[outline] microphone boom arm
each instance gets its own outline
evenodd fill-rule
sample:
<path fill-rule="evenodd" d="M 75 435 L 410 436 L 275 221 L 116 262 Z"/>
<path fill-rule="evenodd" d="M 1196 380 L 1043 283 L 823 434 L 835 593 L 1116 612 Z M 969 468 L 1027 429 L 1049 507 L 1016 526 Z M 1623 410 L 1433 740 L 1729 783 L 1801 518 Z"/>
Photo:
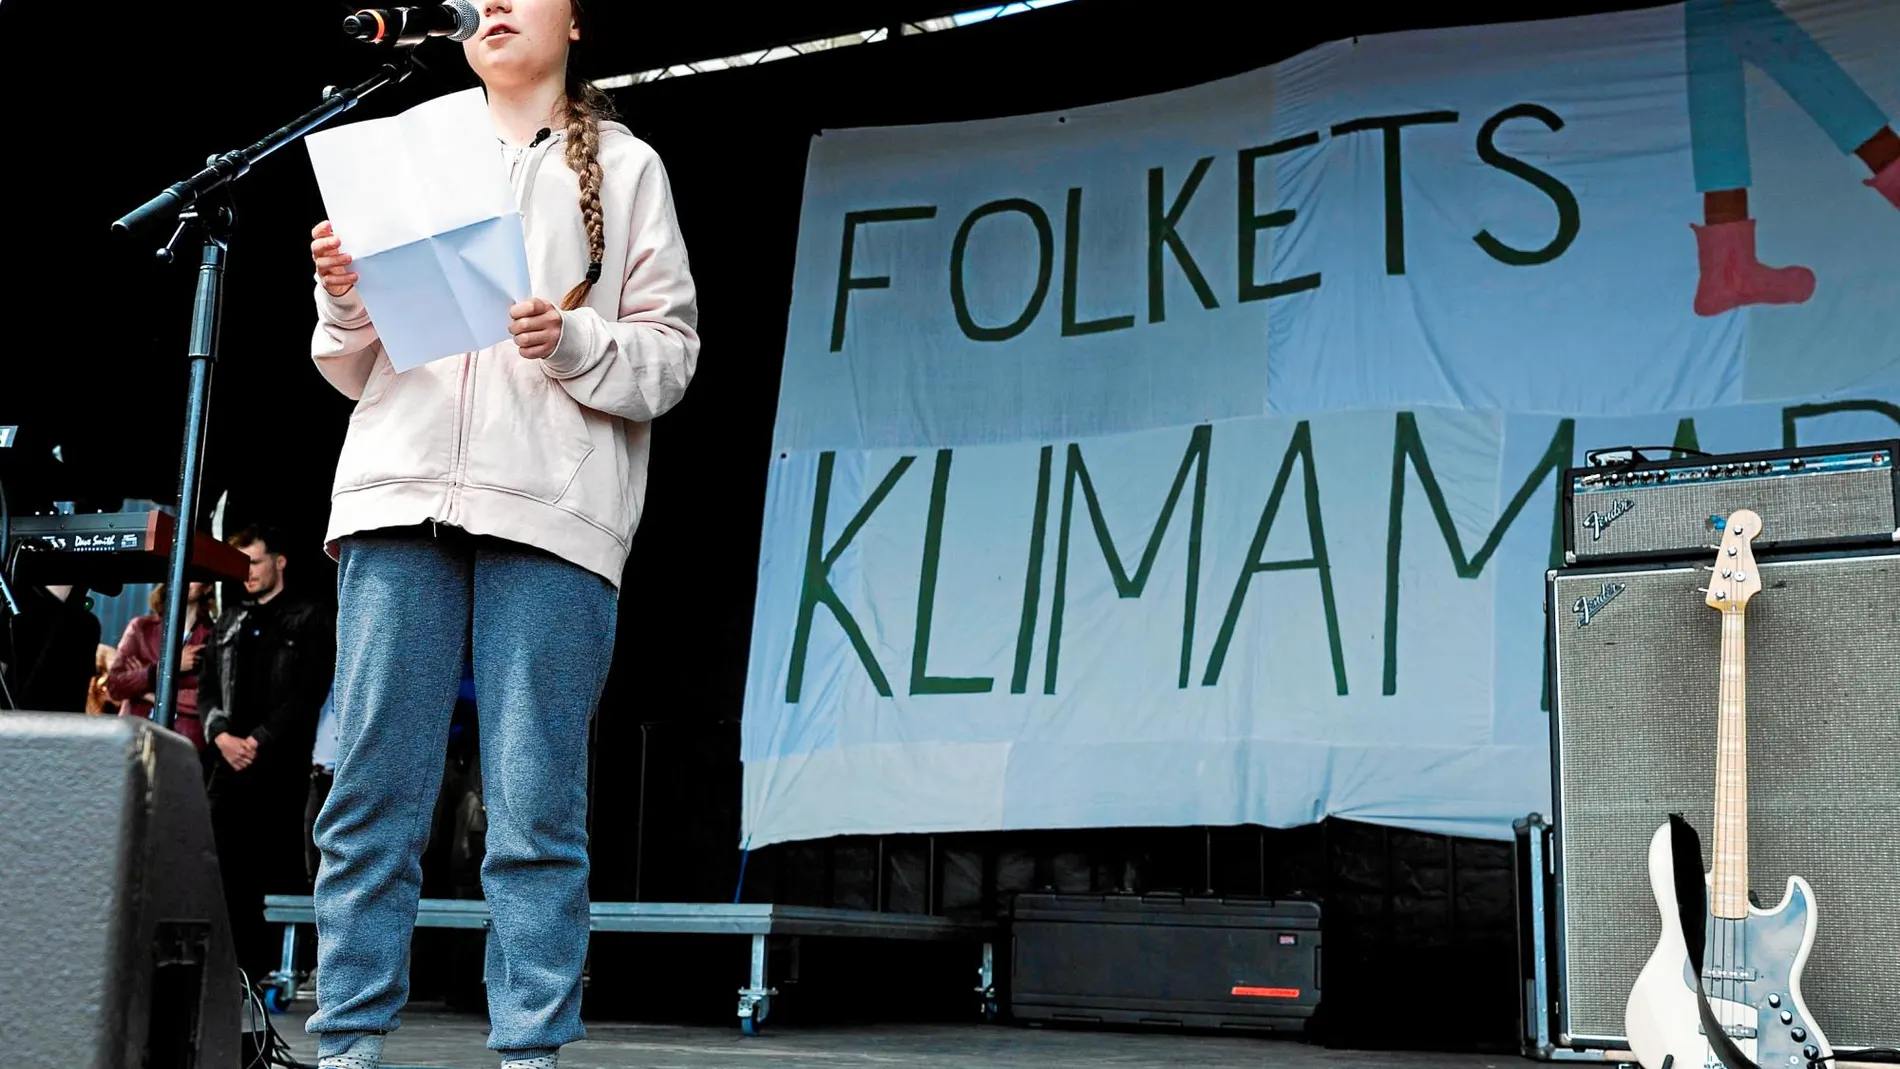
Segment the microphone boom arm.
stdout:
<path fill-rule="evenodd" d="M 416 69 L 413 52 L 405 51 L 400 62 L 385 63 L 373 77 L 351 88 L 327 90 L 325 102 L 249 146 L 211 157 L 202 171 L 172 185 L 111 225 L 114 232 L 122 235 L 147 230 L 193 206 L 200 199 L 243 177 L 257 161 L 296 141 L 328 121 L 356 106 L 362 98 L 386 85 L 406 80 Z"/>

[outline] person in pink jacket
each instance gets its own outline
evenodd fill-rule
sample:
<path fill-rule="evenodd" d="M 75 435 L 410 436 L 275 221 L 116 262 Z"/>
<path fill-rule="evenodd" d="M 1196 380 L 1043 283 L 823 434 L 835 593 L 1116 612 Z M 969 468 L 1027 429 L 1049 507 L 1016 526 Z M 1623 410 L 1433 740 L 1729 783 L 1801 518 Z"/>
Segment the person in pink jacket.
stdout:
<path fill-rule="evenodd" d="M 148 601 L 153 612 L 132 618 L 122 636 L 105 682 L 108 697 L 120 703 L 120 715 L 152 717 L 163 639 L 161 617 L 165 596 L 165 583 L 157 584 Z M 198 702 L 201 656 L 212 639 L 215 620 L 215 588 L 211 583 L 189 582 L 186 610 L 186 620 L 177 687 L 174 729 L 192 742 L 202 754 L 206 745 Z"/>
<path fill-rule="evenodd" d="M 682 400 L 700 352 L 695 291 L 664 168 L 654 151 L 609 117 L 606 97 L 575 75 L 569 51 L 587 38 L 579 0 L 480 0 L 483 21 L 464 53 L 486 88 L 501 161 L 522 211 L 534 296 L 512 307 L 511 341 L 398 373 L 390 365 L 351 271 L 347 234 L 316 226 L 310 246 L 318 277 L 313 356 L 322 375 L 356 404 L 337 466 L 325 547 L 339 563 L 338 657 L 334 691 L 338 738 L 334 786 L 317 819 L 318 1012 L 309 1020 L 323 1069 L 375 1069 L 408 993 L 408 951 L 421 883 L 420 869 L 465 653 L 473 660 L 488 827 L 481 882 L 493 917 L 487 968 L 491 1046 L 509 1069 L 552 1069 L 561 1046 L 582 1037 L 580 995 L 589 924 L 586 792 L 588 726 L 614 651 L 618 592 L 644 499 L 650 422 Z"/>

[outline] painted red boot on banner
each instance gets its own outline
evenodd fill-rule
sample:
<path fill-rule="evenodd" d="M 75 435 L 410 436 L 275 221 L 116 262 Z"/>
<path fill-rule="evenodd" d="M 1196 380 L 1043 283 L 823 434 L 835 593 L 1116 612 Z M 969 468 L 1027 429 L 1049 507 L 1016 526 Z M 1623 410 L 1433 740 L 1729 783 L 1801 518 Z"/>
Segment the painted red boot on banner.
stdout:
<path fill-rule="evenodd" d="M 1863 184 L 1878 191 L 1897 208 L 1900 208 L 1900 158 L 1883 166 L 1872 178 L 1865 180 Z"/>
<path fill-rule="evenodd" d="M 1700 280 L 1694 303 L 1695 314 L 1712 317 L 1746 305 L 1781 305 L 1805 303 L 1813 294 L 1817 285 L 1813 272 L 1803 266 L 1769 267 L 1760 262 L 1756 253 L 1756 222 L 1752 219 L 1698 226 L 1691 224 L 1698 241 Z"/>

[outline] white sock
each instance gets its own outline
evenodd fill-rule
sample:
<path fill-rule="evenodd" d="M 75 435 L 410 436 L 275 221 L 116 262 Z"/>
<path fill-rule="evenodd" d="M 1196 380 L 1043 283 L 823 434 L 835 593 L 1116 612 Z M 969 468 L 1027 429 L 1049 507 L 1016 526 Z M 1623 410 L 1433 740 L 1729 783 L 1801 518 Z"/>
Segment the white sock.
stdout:
<path fill-rule="evenodd" d="M 380 1069 L 384 1040 L 382 1035 L 370 1035 L 359 1038 L 345 1053 L 325 1056 L 319 1060 L 319 1069 Z"/>

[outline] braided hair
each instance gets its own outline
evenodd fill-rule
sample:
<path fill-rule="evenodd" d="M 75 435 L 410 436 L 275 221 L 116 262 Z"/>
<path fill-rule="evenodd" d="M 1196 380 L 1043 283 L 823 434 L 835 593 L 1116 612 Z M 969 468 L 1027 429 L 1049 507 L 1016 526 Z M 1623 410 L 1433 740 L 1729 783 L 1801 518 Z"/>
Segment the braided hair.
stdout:
<path fill-rule="evenodd" d="M 560 306 L 564 311 L 579 308 L 600 278 L 605 251 L 604 217 L 600 197 L 603 175 L 598 159 L 601 120 L 613 117 L 613 106 L 607 95 L 580 75 L 579 66 L 570 54 L 566 77 L 566 126 L 565 161 L 579 179 L 581 210 L 587 236 L 590 261 L 586 277 L 564 296 Z M 578 47 L 584 48 L 590 37 L 587 17 L 581 0 L 570 0 L 574 18 L 581 31 Z"/>

